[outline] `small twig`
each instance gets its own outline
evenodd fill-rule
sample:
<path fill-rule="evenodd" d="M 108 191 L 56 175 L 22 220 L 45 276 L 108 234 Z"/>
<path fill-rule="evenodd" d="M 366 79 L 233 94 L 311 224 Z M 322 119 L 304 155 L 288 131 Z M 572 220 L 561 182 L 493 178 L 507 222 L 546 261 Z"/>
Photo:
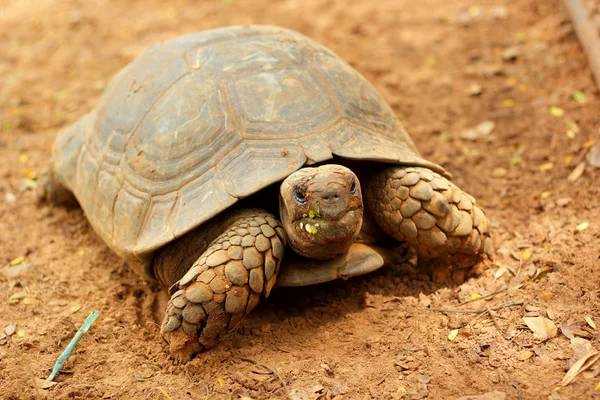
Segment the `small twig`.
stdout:
<path fill-rule="evenodd" d="M 429 311 L 433 311 L 445 313 L 474 313 L 479 314 L 489 312 L 489 310 L 495 311 L 504 308 L 519 306 L 523 304 L 523 301 L 517 300 L 519 301 L 511 301 L 499 306 L 493 307 L 492 308 L 488 307 L 480 309 L 468 309 L 464 310 L 456 309 L 429 309 Z"/>
<path fill-rule="evenodd" d="M 287 386 L 285 382 L 278 372 L 264 363 L 261 363 L 253 359 L 244 357 L 240 357 L 240 360 L 245 361 L 251 363 L 255 365 L 261 366 L 266 369 L 268 370 L 276 376 L 280 381 L 285 389 L 287 389 Z"/>
<path fill-rule="evenodd" d="M 490 294 L 472 299 L 470 299 L 459 304 L 461 305 L 466 304 L 480 300 L 481 300 L 493 297 L 494 296 L 507 290 L 508 290 L 508 287 L 504 287 L 504 288 L 498 290 Z"/>
<path fill-rule="evenodd" d="M 85 333 L 86 333 L 97 318 L 99 314 L 99 310 L 95 310 L 91 312 L 68 345 L 58 358 L 55 364 L 51 373 L 47 379 L 48 381 L 52 381 L 56 375 L 61 369 L 68 356 L 70 356 L 74 349 Z"/>

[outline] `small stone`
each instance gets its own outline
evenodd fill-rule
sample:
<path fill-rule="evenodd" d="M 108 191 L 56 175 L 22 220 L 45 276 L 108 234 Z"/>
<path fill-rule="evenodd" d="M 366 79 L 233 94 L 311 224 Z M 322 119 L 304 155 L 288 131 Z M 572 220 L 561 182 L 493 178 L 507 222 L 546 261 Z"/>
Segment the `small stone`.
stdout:
<path fill-rule="evenodd" d="M 401 184 L 404 186 L 410 186 L 414 185 L 420 180 L 420 176 L 416 173 L 414 172 L 410 172 L 400 180 Z"/>
<path fill-rule="evenodd" d="M 274 258 L 275 257 L 279 260 L 283 259 L 284 251 L 284 247 L 278 236 L 271 238 L 271 245 Z"/>
<path fill-rule="evenodd" d="M 227 256 L 232 260 L 241 260 L 243 256 L 243 247 L 242 247 L 238 245 L 230 246 L 227 250 Z M 240 240 L 240 245 L 241 243 L 241 238 Z"/>
<path fill-rule="evenodd" d="M 404 219 L 400 225 L 400 231 L 405 237 L 410 238 L 417 238 L 417 228 L 414 222 L 410 219 Z"/>
<path fill-rule="evenodd" d="M 263 252 L 267 250 L 271 247 L 271 244 L 269 240 L 265 235 L 261 234 L 256 238 L 255 245 L 258 251 Z M 269 229 L 273 229 L 270 226 Z M 269 225 L 264 225 L 267 226 Z M 274 235 L 274 230 L 273 233 Z"/>
<path fill-rule="evenodd" d="M 413 215 L 412 219 L 417 227 L 418 229 L 425 230 L 432 228 L 436 223 L 436 218 L 430 214 L 423 210 L 420 211 Z"/>
<path fill-rule="evenodd" d="M 276 235 L 275 231 L 271 226 L 264 224 L 266 225 L 261 225 L 260 228 L 262 232 L 266 237 L 270 238 Z"/>
<path fill-rule="evenodd" d="M 215 294 L 223 293 L 231 287 L 231 283 L 223 276 L 216 276 L 210 283 L 210 287 Z"/>
<path fill-rule="evenodd" d="M 195 282 L 190 285 L 186 290 L 186 298 L 190 301 L 194 303 L 201 303 L 212 299 L 213 294 L 209 286 L 203 283 L 199 282 Z"/>
<path fill-rule="evenodd" d="M 190 323 L 195 324 L 199 323 L 199 322 L 207 317 L 201 305 L 192 303 L 188 303 L 186 307 L 183 310 L 182 315 L 185 320 Z"/>
<path fill-rule="evenodd" d="M 466 236 L 470 234 L 473 228 L 471 216 L 465 211 L 459 211 L 459 224 L 453 232 L 455 236 Z"/>
<path fill-rule="evenodd" d="M 411 198 L 408 198 L 407 200 L 403 202 L 402 206 L 400 208 L 401 213 L 404 218 L 409 218 L 419 210 L 420 210 L 421 206 L 421 202 L 418 201 Z"/>
<path fill-rule="evenodd" d="M 254 292 L 261 293 L 263 289 L 264 281 L 263 273 L 261 268 L 255 268 L 250 271 L 249 282 L 250 287 Z"/>
<path fill-rule="evenodd" d="M 197 275 L 199 271 L 199 267 L 197 266 L 193 266 L 193 267 L 189 269 L 187 273 L 180 279 L 179 284 L 181 287 L 185 286 L 193 280 Z"/>
<path fill-rule="evenodd" d="M 214 269 L 210 269 L 206 271 L 205 271 L 198 276 L 197 281 L 207 284 L 215 277 L 215 273 Z"/>
<path fill-rule="evenodd" d="M 472 210 L 473 205 L 471 201 L 466 195 L 465 193 L 461 193 L 460 196 L 460 200 L 458 204 L 458 208 L 461 210 L 468 211 Z"/>
<path fill-rule="evenodd" d="M 248 301 L 249 292 L 247 286 L 234 286 L 227 294 L 225 305 L 225 309 L 228 313 L 233 314 L 240 314 L 244 312 L 246 308 Z"/>
<path fill-rule="evenodd" d="M 180 296 L 178 297 L 172 298 L 171 302 L 175 307 L 179 308 L 183 308 L 187 303 L 186 299 L 182 296 Z"/>
<path fill-rule="evenodd" d="M 263 261 L 263 257 L 261 253 L 254 247 L 249 247 L 244 250 L 243 261 L 244 266 L 248 269 L 252 269 L 261 266 Z"/>
<path fill-rule="evenodd" d="M 267 252 L 265 255 L 265 277 L 267 280 L 271 278 L 275 273 L 276 267 L 276 261 L 270 253 L 271 252 Z"/>
<path fill-rule="evenodd" d="M 246 248 L 254 245 L 255 239 L 253 235 L 248 234 L 242 238 L 241 245 Z"/>
<path fill-rule="evenodd" d="M 213 267 L 220 265 L 228 261 L 229 259 L 225 250 L 218 250 L 210 255 L 207 259 L 206 261 L 206 265 Z"/>
<path fill-rule="evenodd" d="M 174 330 L 178 328 L 181 324 L 181 320 L 175 316 L 171 315 L 168 320 L 166 324 L 163 325 L 164 329 L 164 331 L 169 332 Z"/>
<path fill-rule="evenodd" d="M 257 226 L 252 226 L 248 228 L 249 233 L 253 236 L 255 237 L 259 235 L 261 233 L 261 229 Z"/>
<path fill-rule="evenodd" d="M 230 261 L 225 267 L 225 275 L 229 281 L 236 285 L 245 285 L 248 281 L 248 270 L 244 267 L 243 263 L 238 260 Z"/>
<path fill-rule="evenodd" d="M 509 47 L 505 49 L 502 53 L 502 57 L 504 61 L 513 61 L 517 59 L 520 53 L 520 48 L 516 46 L 512 46 L 514 47 Z"/>

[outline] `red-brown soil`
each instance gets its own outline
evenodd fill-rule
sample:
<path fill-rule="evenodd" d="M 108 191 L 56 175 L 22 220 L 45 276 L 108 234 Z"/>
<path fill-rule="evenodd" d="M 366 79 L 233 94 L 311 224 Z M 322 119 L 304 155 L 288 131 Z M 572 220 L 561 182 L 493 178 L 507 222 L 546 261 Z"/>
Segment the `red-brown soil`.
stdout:
<path fill-rule="evenodd" d="M 217 1 L 0 0 L 0 397 L 4 399 L 138 399 L 245 398 L 448 399 L 494 391 L 504 392 L 507 399 L 600 399 L 600 368 L 597 363 L 564 388 L 557 387 L 569 367 L 591 348 L 600 349 L 600 171 L 585 160 L 600 144 L 600 98 L 562 2 L 555 0 L 444 1 L 242 0 Z M 274 292 L 221 344 L 184 365 L 174 365 L 159 334 L 161 289 L 143 282 L 97 238 L 80 210 L 37 205 L 33 184 L 47 163 L 55 133 L 90 110 L 111 77 L 151 43 L 190 32 L 219 26 L 254 23 L 274 24 L 298 30 L 331 48 L 365 75 L 380 90 L 409 129 L 422 154 L 452 171 L 456 183 L 479 199 L 493 222 L 497 254 L 482 275 L 454 288 L 431 283 L 408 263 L 344 282 Z M 58 385 L 45 389 L 38 387 L 81 323 L 93 308 L 102 313 L 56 379 Z M 576 337 L 570 341 L 559 328 L 557 336 L 541 342 L 524 323 L 522 316 L 540 314 Z M 432 309 L 476 309 L 501 306 L 507 301 L 523 302 L 521 306 L 499 308 L 489 313 L 442 313 Z M 468 141 L 466 130 L 489 120 L 496 124 L 491 134 Z M 463 305 L 459 302 L 509 286 L 510 290 Z"/>

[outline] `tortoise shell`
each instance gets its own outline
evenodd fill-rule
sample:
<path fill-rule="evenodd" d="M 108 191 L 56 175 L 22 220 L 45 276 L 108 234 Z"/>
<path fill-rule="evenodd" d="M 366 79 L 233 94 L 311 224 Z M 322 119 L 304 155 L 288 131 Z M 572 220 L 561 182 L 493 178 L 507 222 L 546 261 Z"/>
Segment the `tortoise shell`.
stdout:
<path fill-rule="evenodd" d="M 445 174 L 444 168 L 422 158 L 410 138 L 380 94 L 353 68 L 325 47 L 296 32 L 269 26 L 220 28 L 187 35 L 151 46 L 113 78 L 95 109 L 58 135 L 53 154 L 54 170 L 60 181 L 74 194 L 98 235 L 142 276 L 152 279 L 151 259 L 155 250 L 190 231 L 244 198 L 286 177 L 303 166 L 329 160 L 335 155 L 344 158 L 423 166 Z"/>

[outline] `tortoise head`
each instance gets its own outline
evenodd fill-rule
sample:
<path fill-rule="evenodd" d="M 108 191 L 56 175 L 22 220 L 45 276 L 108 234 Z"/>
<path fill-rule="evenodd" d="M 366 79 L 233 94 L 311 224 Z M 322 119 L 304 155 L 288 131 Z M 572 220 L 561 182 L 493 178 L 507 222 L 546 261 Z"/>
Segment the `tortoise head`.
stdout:
<path fill-rule="evenodd" d="M 280 215 L 283 226 L 288 236 L 290 245 L 295 252 L 306 257 L 321 259 L 330 258 L 346 252 L 354 241 L 360 232 L 363 216 L 363 200 L 359 181 L 354 173 L 348 168 L 338 165 L 331 164 L 312 168 L 304 168 L 297 171 L 284 180 L 280 188 Z"/>

